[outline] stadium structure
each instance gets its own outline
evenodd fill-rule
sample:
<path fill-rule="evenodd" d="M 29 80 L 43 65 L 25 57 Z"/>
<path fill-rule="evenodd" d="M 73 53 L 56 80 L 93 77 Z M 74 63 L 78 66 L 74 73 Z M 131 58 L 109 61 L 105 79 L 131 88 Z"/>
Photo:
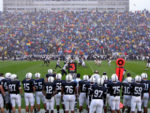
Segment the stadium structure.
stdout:
<path fill-rule="evenodd" d="M 89 11 L 94 10 L 102 12 L 106 11 L 121 12 L 129 11 L 129 0 L 4 0 L 3 5 L 4 5 L 3 10 L 6 11 L 12 12 L 17 11 L 33 12 L 40 11 Z"/>

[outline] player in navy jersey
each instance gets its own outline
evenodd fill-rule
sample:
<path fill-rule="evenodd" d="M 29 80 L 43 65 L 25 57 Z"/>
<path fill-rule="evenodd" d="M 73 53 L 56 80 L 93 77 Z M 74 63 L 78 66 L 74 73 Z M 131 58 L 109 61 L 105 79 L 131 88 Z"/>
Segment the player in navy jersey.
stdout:
<path fill-rule="evenodd" d="M 105 72 L 104 72 L 102 76 L 102 77 L 104 80 L 104 84 L 103 84 L 106 89 L 107 89 L 106 92 L 107 92 L 106 97 L 104 100 L 104 113 L 107 113 L 107 104 L 108 104 L 110 108 L 110 102 L 111 104 L 110 99 L 110 93 L 108 87 L 109 82 L 110 82 L 108 78 L 108 77 Z"/>
<path fill-rule="evenodd" d="M 150 68 L 150 56 L 147 61 L 147 65 L 146 66 L 148 71 L 148 68 Z"/>
<path fill-rule="evenodd" d="M 9 110 L 9 113 L 11 113 L 12 106 L 11 105 L 10 99 L 10 95 L 8 91 L 8 84 L 11 80 L 10 81 L 11 73 L 6 73 L 5 75 L 5 79 L 2 80 L 1 83 L 5 92 L 4 102 L 6 106 L 6 110 Z"/>
<path fill-rule="evenodd" d="M 142 81 L 140 82 L 144 84 L 143 95 L 142 103 L 144 108 L 144 113 L 147 113 L 147 108 L 148 110 L 147 106 L 148 108 L 148 103 L 150 91 L 150 81 L 146 79 L 148 78 L 147 73 L 142 73 L 141 75 Z"/>
<path fill-rule="evenodd" d="M 122 89 L 123 101 L 123 106 L 124 104 L 122 111 L 124 113 L 125 109 L 125 108 L 129 108 L 128 109 L 127 113 L 130 113 L 131 107 L 131 97 L 132 99 L 131 93 L 131 89 L 132 77 L 128 77 L 125 79 L 127 80 L 122 83 L 123 89 L 122 87 L 123 91 Z"/>
<path fill-rule="evenodd" d="M 48 69 L 48 73 L 46 75 L 46 82 L 49 77 L 54 77 L 55 79 L 55 74 L 54 74 L 52 69 Z"/>
<path fill-rule="evenodd" d="M 88 81 L 89 78 L 88 75 L 84 75 L 83 78 L 83 80 L 79 81 L 79 89 L 78 87 L 79 91 L 78 89 L 79 93 L 79 107 L 80 105 L 79 112 L 81 113 L 83 108 L 84 103 L 86 103 L 87 106 L 88 102 L 87 104 L 86 91 L 86 85 Z"/>
<path fill-rule="evenodd" d="M 64 81 L 60 80 L 62 79 L 62 75 L 59 73 L 57 74 L 56 75 L 56 80 L 55 81 L 57 93 L 55 96 L 56 103 L 57 109 L 57 113 L 59 113 L 60 105 L 61 97 L 62 83 Z"/>
<path fill-rule="evenodd" d="M 16 108 L 15 110 L 16 107 L 16 103 L 18 107 L 18 113 L 21 113 L 21 97 L 20 92 L 22 94 L 21 82 L 18 80 L 17 79 L 17 75 L 16 74 L 12 74 L 11 76 L 11 80 L 8 84 L 8 88 L 10 95 L 11 102 L 12 106 L 12 112 L 15 113 L 16 112 Z"/>
<path fill-rule="evenodd" d="M 120 113 L 120 98 L 121 84 L 118 80 L 118 76 L 115 74 L 114 73 L 111 77 L 112 82 L 109 83 L 108 86 L 110 93 L 111 108 L 112 113 L 116 113 L 114 112 L 117 111 L 117 113 Z"/>
<path fill-rule="evenodd" d="M 3 87 L 1 83 L 1 80 L 0 83 L 0 107 L 1 113 L 4 113 L 4 103 L 3 96 L 5 96 L 5 93 Z"/>
<path fill-rule="evenodd" d="M 98 80 L 97 78 L 97 84 L 94 84 L 91 89 L 93 90 L 91 90 L 92 100 L 90 106 L 90 113 L 102 113 L 103 109 L 103 105 L 104 105 L 103 101 L 106 97 L 106 88 L 103 86 L 104 80 L 103 78 L 99 78 Z"/>
<path fill-rule="evenodd" d="M 76 86 L 77 86 L 76 82 L 71 81 L 74 79 L 72 79 L 72 75 L 70 74 L 69 73 L 66 77 L 66 81 L 64 83 L 63 81 L 62 88 L 62 92 L 61 90 L 62 94 L 62 95 L 61 99 L 62 97 L 64 101 L 65 109 L 66 113 L 70 113 L 68 112 L 71 111 L 71 113 L 74 113 L 75 101 L 75 99 L 78 97 L 75 97 L 77 93 L 77 91 Z"/>
<path fill-rule="evenodd" d="M 95 84 L 96 80 L 93 76 L 92 78 L 91 76 L 90 81 L 91 82 L 87 82 L 86 87 L 86 91 L 87 89 L 86 93 L 88 104 L 88 112 L 89 110 L 89 109 L 92 97 L 91 93 L 92 89 L 92 86 Z"/>
<path fill-rule="evenodd" d="M 32 78 L 32 73 L 28 73 L 27 72 L 26 77 L 22 82 L 24 90 L 24 95 L 26 108 L 26 112 L 29 112 L 29 103 L 31 107 L 30 109 L 30 112 L 33 113 L 34 103 L 35 101 L 33 92 L 34 94 L 35 90 L 34 81 Z"/>
<path fill-rule="evenodd" d="M 41 76 L 41 74 L 39 73 L 35 73 L 35 77 L 34 84 L 36 93 L 35 93 L 37 108 L 38 110 L 36 111 L 40 112 L 40 101 L 41 99 L 44 105 L 44 109 L 46 110 L 46 103 L 45 98 L 42 92 L 44 83 L 44 78 L 40 78 Z"/>
<path fill-rule="evenodd" d="M 141 80 L 141 77 L 137 75 L 135 78 L 135 82 L 131 84 L 132 99 L 131 100 L 131 113 L 135 113 L 136 106 L 137 106 L 138 112 L 139 113 L 141 113 L 142 100 L 141 99 L 143 96 L 143 90 L 144 86 L 141 82 L 140 84 Z"/>
<path fill-rule="evenodd" d="M 57 92 L 56 91 L 56 86 L 54 82 L 54 77 L 49 77 L 47 82 L 44 83 L 43 94 L 45 95 L 46 101 L 46 112 L 49 113 L 49 110 L 51 110 L 51 113 L 54 113 L 54 104 L 55 106 L 54 96 Z"/>

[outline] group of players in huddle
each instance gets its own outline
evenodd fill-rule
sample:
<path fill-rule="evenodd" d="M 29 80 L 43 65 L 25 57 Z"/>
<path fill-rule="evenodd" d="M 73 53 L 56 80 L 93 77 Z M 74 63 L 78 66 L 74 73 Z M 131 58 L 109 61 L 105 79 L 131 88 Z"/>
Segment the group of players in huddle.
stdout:
<path fill-rule="evenodd" d="M 42 78 L 40 73 L 35 73 L 35 79 L 32 79 L 32 73 L 27 73 L 24 80 L 22 81 L 24 92 L 24 96 L 26 109 L 26 113 L 33 113 L 33 111 L 36 107 L 38 113 L 40 113 L 40 105 L 42 100 L 44 107 L 46 113 L 54 113 L 54 107 L 56 102 L 57 113 L 59 113 L 61 103 L 63 107 L 64 113 L 70 113 L 68 112 L 75 113 L 75 103 L 79 101 L 79 113 L 83 111 L 84 104 L 88 105 L 87 106 L 87 112 L 92 113 L 102 113 L 104 108 L 104 113 L 108 113 L 108 109 L 113 113 L 118 112 L 116 113 L 121 113 L 120 106 L 120 101 L 123 96 L 123 104 L 124 106 L 121 112 L 125 112 L 125 108 L 127 108 L 127 113 L 134 113 L 137 105 L 138 113 L 142 113 L 142 105 L 144 108 L 144 113 L 147 113 L 148 99 L 149 101 L 150 81 L 146 79 L 149 77 L 146 73 L 142 73 L 141 76 L 137 75 L 134 79 L 129 75 L 123 82 L 119 82 L 116 74 L 112 74 L 110 80 L 105 72 L 101 77 L 98 73 L 94 73 L 92 76 L 84 75 L 82 80 L 78 78 L 73 80 L 72 74 L 67 74 L 64 81 L 62 79 L 62 75 L 59 73 L 54 76 L 52 69 L 49 69 L 47 74 L 46 79 Z M 15 113 L 16 111 L 16 104 L 18 107 L 18 112 L 21 113 L 21 102 L 23 93 L 21 83 L 17 78 L 17 74 L 6 73 L 5 78 L 0 81 L 0 104 L 1 112 L 4 113 L 4 102 L 8 108 L 9 96 L 12 108 L 12 112 Z M 30 104 L 30 110 L 28 109 Z"/>

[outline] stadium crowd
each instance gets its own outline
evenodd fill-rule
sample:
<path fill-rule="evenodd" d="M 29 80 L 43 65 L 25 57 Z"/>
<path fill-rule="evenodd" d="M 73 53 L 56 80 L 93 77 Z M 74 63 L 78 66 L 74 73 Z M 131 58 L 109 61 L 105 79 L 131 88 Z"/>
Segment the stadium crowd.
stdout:
<path fill-rule="evenodd" d="M 80 55 L 89 55 L 94 53 L 101 54 L 112 54 L 116 52 L 120 54 L 127 55 L 133 54 L 136 55 L 143 55 L 147 56 L 150 51 L 150 12 L 146 11 L 134 12 L 115 13 L 111 12 L 110 13 L 106 12 L 103 13 L 91 11 L 89 12 L 82 11 L 78 12 L 71 12 L 65 11 L 67 12 L 34 12 L 18 13 L 0 12 L 0 55 L 11 56 L 14 54 L 18 56 L 24 55 L 37 54 L 52 54 L 59 55 L 63 54 Z"/>

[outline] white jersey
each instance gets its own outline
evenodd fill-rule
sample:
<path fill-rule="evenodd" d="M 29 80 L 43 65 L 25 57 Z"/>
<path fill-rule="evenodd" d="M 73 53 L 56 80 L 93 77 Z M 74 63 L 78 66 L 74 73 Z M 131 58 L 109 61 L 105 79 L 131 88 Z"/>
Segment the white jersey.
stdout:
<path fill-rule="evenodd" d="M 100 78 L 100 75 L 99 74 L 95 74 L 90 77 L 94 77 L 96 80 Z"/>

